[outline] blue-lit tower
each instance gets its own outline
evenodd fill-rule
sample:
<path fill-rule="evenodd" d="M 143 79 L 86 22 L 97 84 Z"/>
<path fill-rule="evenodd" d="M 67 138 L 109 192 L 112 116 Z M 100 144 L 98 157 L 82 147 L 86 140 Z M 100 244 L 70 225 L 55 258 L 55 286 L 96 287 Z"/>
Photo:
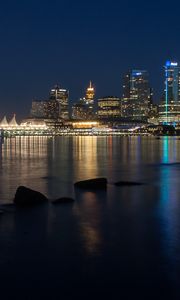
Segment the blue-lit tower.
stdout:
<path fill-rule="evenodd" d="M 160 105 L 159 106 L 159 119 L 160 123 L 169 124 L 173 124 L 180 123 L 180 68 L 178 63 L 176 62 L 171 61 L 167 61 L 165 65 L 165 88 L 163 98 Z"/>

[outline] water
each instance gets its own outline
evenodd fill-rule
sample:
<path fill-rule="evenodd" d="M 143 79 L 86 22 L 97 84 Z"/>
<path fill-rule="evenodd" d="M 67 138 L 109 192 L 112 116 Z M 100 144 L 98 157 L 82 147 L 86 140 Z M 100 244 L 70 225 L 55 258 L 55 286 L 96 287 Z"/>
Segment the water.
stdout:
<path fill-rule="evenodd" d="M 24 299 L 62 299 L 66 299 L 64 295 L 100 298 L 107 296 L 114 299 L 180 299 L 179 283 L 180 273 L 180 142 L 176 137 L 165 137 L 160 140 L 150 137 L 61 137 L 57 138 L 39 137 L 20 137 L 6 140 L 1 145 L 0 155 L 1 160 L 0 173 L 0 203 L 11 203 L 17 186 L 24 185 L 40 191 L 45 194 L 51 199 L 62 196 L 73 196 L 76 200 L 73 205 L 54 206 L 50 204 L 46 206 L 28 210 L 16 210 L 12 209 L 0 216 L 0 281 L 1 299 L 11 299 L 15 296 Z M 107 177 L 109 182 L 107 191 L 96 192 L 88 191 L 74 191 L 73 183 L 79 180 L 103 176 Z M 115 187 L 113 183 L 120 180 L 128 180 L 145 182 L 144 186 L 120 187 Z"/>

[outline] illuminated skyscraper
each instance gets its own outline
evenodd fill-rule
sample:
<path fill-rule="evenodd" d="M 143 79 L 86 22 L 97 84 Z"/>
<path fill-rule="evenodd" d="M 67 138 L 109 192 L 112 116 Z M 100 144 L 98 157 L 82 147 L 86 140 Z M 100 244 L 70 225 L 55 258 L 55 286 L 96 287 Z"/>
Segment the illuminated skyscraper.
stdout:
<path fill-rule="evenodd" d="M 149 103 L 151 95 L 150 96 L 151 92 L 149 85 L 149 76 L 147 71 L 141 70 L 133 70 L 124 76 L 123 81 L 123 94 L 121 102 L 121 109 L 122 117 L 123 117 L 134 120 L 146 121 L 148 117 L 149 107 Z"/>
<path fill-rule="evenodd" d="M 92 83 L 90 80 L 90 84 L 86 91 L 86 97 L 85 97 L 88 103 L 89 102 L 94 102 L 95 90 L 93 86 L 92 87 Z"/>
<path fill-rule="evenodd" d="M 163 96 L 163 98 L 160 105 L 159 106 L 159 119 L 160 123 L 170 124 L 175 123 L 180 123 L 180 68 L 178 63 L 177 62 L 167 61 L 165 67 L 165 88 Z"/>
<path fill-rule="evenodd" d="M 59 113 L 58 117 L 65 120 L 69 119 L 69 93 L 66 89 L 62 89 L 58 86 L 55 86 L 50 92 L 50 101 L 57 101 L 59 105 Z"/>

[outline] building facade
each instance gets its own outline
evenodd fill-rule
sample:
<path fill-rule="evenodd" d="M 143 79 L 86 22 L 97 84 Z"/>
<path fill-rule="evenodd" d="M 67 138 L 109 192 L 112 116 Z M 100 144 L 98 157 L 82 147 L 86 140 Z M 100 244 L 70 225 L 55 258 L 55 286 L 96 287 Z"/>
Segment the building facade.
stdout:
<path fill-rule="evenodd" d="M 32 101 L 32 105 L 30 115 L 33 118 L 55 119 L 69 120 L 69 93 L 66 89 L 61 89 L 57 86 L 54 87 L 56 88 L 51 89 L 49 99 L 44 101 L 34 100 Z"/>
<path fill-rule="evenodd" d="M 72 106 L 72 119 L 77 120 L 92 120 L 96 117 L 95 112 L 95 98 L 94 100 L 95 94 L 95 90 L 93 86 L 92 85 L 91 80 L 89 86 L 86 90 L 84 99 L 82 98 Z"/>
<path fill-rule="evenodd" d="M 141 70 L 132 70 L 124 76 L 123 81 L 123 93 L 121 101 L 121 111 L 122 117 L 127 118 L 133 120 L 138 120 L 143 121 L 147 120 L 148 117 L 149 107 L 151 99 L 151 90 L 149 84 L 149 75 L 147 71 Z"/>
<path fill-rule="evenodd" d="M 180 67 L 178 63 L 177 62 L 167 61 L 165 67 L 165 87 L 163 95 L 162 100 L 159 106 L 159 122 L 165 124 L 180 123 Z"/>
<path fill-rule="evenodd" d="M 58 103 L 59 109 L 58 117 L 61 119 L 68 120 L 69 118 L 69 92 L 65 89 L 60 88 L 57 84 L 52 90 L 51 88 L 49 100 L 52 101 L 56 101 Z"/>
<path fill-rule="evenodd" d="M 104 119 L 116 119 L 121 117 L 121 105 L 120 98 L 112 96 L 107 96 L 109 97 L 105 97 L 98 99 L 98 118 L 103 120 Z"/>
<path fill-rule="evenodd" d="M 45 118 L 46 116 L 46 101 L 37 100 L 33 100 L 32 103 L 32 105 L 30 115 L 33 118 Z"/>

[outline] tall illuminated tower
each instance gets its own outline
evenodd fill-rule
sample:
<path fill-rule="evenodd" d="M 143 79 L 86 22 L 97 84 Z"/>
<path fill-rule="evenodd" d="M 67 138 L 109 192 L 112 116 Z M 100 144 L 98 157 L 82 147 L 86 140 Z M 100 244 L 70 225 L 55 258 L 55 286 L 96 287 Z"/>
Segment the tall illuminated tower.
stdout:
<path fill-rule="evenodd" d="M 86 94 L 84 99 L 85 103 L 86 111 L 86 118 L 89 119 L 93 119 L 95 116 L 95 102 L 94 104 L 95 90 L 93 86 L 92 87 L 92 83 L 91 80 L 89 86 L 86 90 Z"/>
<path fill-rule="evenodd" d="M 169 124 L 176 123 L 180 123 L 180 67 L 178 63 L 176 62 L 171 61 L 167 61 L 165 65 L 165 87 L 164 91 L 163 98 L 160 105 L 159 106 L 159 121 L 162 123 Z"/>

